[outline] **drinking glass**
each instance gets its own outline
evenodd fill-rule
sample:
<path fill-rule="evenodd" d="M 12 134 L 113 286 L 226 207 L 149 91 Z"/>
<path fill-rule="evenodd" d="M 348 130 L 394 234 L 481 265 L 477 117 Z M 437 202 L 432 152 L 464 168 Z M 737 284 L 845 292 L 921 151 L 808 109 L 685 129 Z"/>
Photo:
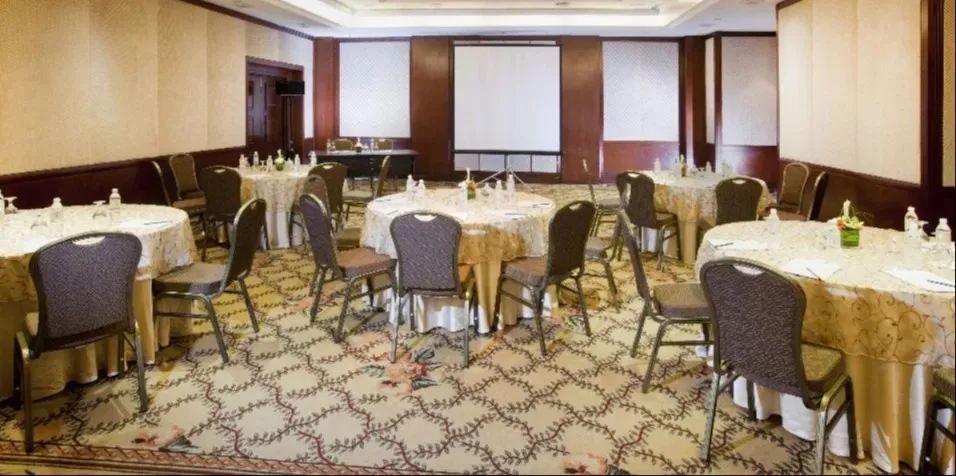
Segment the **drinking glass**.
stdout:
<path fill-rule="evenodd" d="M 31 234 L 35 236 L 48 237 L 50 230 L 48 216 L 47 212 L 41 210 L 37 215 L 33 223 L 30 228 Z"/>
<path fill-rule="evenodd" d="M 15 214 L 19 212 L 19 209 L 15 207 L 14 203 L 17 198 L 18 197 L 12 196 L 8 197 L 3 198 L 7 203 L 5 210 L 5 214 Z"/>
<path fill-rule="evenodd" d="M 106 202 L 102 200 L 99 200 L 92 203 L 94 204 L 92 218 L 92 223 L 95 229 L 107 229 L 110 225 L 109 210 L 104 206 Z"/>

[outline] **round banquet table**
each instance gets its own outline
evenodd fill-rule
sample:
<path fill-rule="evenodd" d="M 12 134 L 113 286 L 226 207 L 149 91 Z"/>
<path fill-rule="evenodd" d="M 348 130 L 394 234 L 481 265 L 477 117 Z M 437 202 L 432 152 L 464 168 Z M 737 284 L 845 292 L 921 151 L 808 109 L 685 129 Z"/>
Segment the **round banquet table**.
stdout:
<path fill-rule="evenodd" d="M 782 222 L 779 242 L 771 238 L 765 222 L 746 222 L 716 227 L 706 234 L 698 258 L 698 269 L 708 262 L 725 257 L 746 258 L 781 270 L 793 259 L 822 260 L 840 267 L 823 281 L 793 276 L 806 293 L 807 307 L 803 328 L 804 341 L 841 350 L 846 356 L 847 371 L 854 383 L 860 444 L 881 470 L 897 473 L 900 460 L 915 468 L 922 439 L 927 403 L 933 394 L 932 378 L 935 367 L 952 367 L 956 361 L 956 323 L 954 319 L 954 294 L 931 292 L 887 274 L 884 269 L 888 267 L 921 268 L 952 281 L 951 259 L 923 251 L 916 266 L 902 257 L 903 233 L 866 227 L 861 234 L 861 249 L 841 250 L 838 244 L 838 234 L 832 224 L 801 222 Z M 772 414 L 781 415 L 786 430 L 807 440 L 816 440 L 815 416 L 796 398 L 758 387 L 756 406 L 758 417 L 763 419 Z M 709 240 L 750 240 L 768 244 L 767 249 L 757 250 L 715 249 Z M 830 451 L 843 456 L 849 455 L 845 417 L 828 442 Z M 746 407 L 746 383 L 741 379 L 735 385 L 735 403 Z M 950 475 L 954 472 L 952 445 L 940 459 Z M 952 424 L 951 415 L 942 415 L 944 419 Z"/>
<path fill-rule="evenodd" d="M 478 198 L 470 201 L 465 209 L 458 206 L 460 193 L 458 189 L 427 190 L 425 203 L 419 205 L 406 193 L 391 195 L 373 201 L 368 208 L 362 235 L 362 245 L 397 259 L 389 229 L 392 219 L 404 213 L 419 210 L 448 214 L 463 223 L 458 263 L 471 265 L 475 273 L 479 306 L 478 315 L 478 331 L 485 334 L 490 331 L 498 280 L 502 263 L 523 257 L 546 256 L 549 221 L 555 210 L 554 202 L 541 196 L 517 192 L 515 202 L 496 207 L 492 198 Z M 416 296 L 416 318 L 419 331 L 440 327 L 453 331 L 463 330 L 467 317 L 466 302 L 450 298 L 423 298 Z M 502 300 L 499 329 L 515 324 L 519 316 L 533 316 L 533 310 L 511 300 Z M 550 315 L 553 306 L 557 306 L 554 287 L 545 294 L 544 315 Z M 510 281 L 505 287 L 510 293 L 530 299 L 530 292 Z M 385 291 L 385 300 L 391 299 L 390 292 Z"/>
<path fill-rule="evenodd" d="M 158 347 L 168 345 L 170 320 L 160 318 L 154 327 L 153 316 L 152 279 L 179 267 L 191 264 L 196 253 L 194 238 L 186 213 L 175 208 L 147 205 L 121 205 L 115 212 L 113 219 L 106 218 L 93 221 L 93 206 L 72 206 L 63 208 L 62 231 L 57 238 L 50 236 L 50 227 L 45 232 L 31 229 L 38 216 L 47 210 L 25 210 L 6 217 L 0 224 L 0 401 L 13 395 L 13 342 L 17 331 L 25 330 L 24 321 L 26 314 L 37 311 L 37 295 L 29 270 L 29 263 L 33 253 L 41 247 L 63 237 L 95 231 L 130 232 L 141 240 L 143 247 L 133 291 L 134 312 L 144 344 L 143 353 L 147 364 L 153 364 Z M 118 348 L 113 338 L 79 348 L 46 353 L 33 362 L 33 396 L 38 399 L 61 392 L 68 382 L 88 383 L 97 380 L 99 369 L 106 369 L 108 375 L 118 373 L 116 354 Z M 159 304 L 167 311 L 189 312 L 189 304 L 168 300 Z M 127 347 L 127 359 L 134 359 L 133 350 Z M 177 320 L 182 325 L 189 327 L 189 320 Z"/>
<path fill-rule="evenodd" d="M 726 178 L 716 173 L 705 172 L 693 173 L 687 177 L 680 177 L 678 173 L 667 171 L 656 173 L 652 171 L 643 171 L 652 178 L 656 184 L 655 193 L 655 206 L 657 210 L 675 214 L 678 220 L 681 245 L 681 260 L 689 265 L 695 264 L 698 248 L 698 223 L 701 217 L 717 218 L 716 185 Z M 768 187 L 763 180 L 756 179 L 763 185 L 763 193 L 757 211 L 764 210 L 770 204 Z M 648 245 L 653 249 L 654 238 L 648 238 Z"/>
<path fill-rule="evenodd" d="M 294 171 L 292 166 L 288 166 L 283 172 L 267 172 L 253 169 L 241 170 L 242 182 L 241 197 L 243 202 L 257 198 L 265 199 L 267 206 L 266 225 L 270 248 L 285 248 L 301 240 L 299 228 L 294 229 L 293 243 L 289 243 L 288 228 L 289 213 L 298 197 L 308 175 L 309 166 L 300 166 L 298 170 Z"/>

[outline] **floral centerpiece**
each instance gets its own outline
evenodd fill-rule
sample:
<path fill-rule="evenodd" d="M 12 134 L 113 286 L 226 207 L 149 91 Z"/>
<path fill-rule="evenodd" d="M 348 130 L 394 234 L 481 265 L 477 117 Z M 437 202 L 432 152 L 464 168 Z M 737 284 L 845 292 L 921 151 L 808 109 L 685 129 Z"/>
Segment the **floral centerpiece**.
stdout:
<path fill-rule="evenodd" d="M 681 177 L 687 177 L 688 169 L 688 165 L 686 159 L 683 155 L 681 155 L 678 160 L 678 164 L 680 169 Z"/>
<path fill-rule="evenodd" d="M 274 161 L 274 166 L 276 171 L 280 172 L 284 171 L 286 164 L 286 160 L 281 156 Z"/>
<path fill-rule="evenodd" d="M 357 138 L 356 142 L 354 145 L 354 151 L 358 153 L 364 152 L 363 151 L 364 147 L 361 141 L 361 138 Z"/>
<path fill-rule="evenodd" d="M 837 218 L 836 225 L 840 233 L 841 248 L 858 248 L 860 245 L 860 233 L 864 226 L 863 214 L 858 214 L 852 206 L 849 200 L 844 202 L 842 216 Z"/>
<path fill-rule="evenodd" d="M 470 168 L 466 168 L 466 175 L 465 184 L 467 191 L 467 196 L 468 200 L 472 200 L 476 198 L 477 192 L 477 185 L 471 177 L 470 174 Z"/>

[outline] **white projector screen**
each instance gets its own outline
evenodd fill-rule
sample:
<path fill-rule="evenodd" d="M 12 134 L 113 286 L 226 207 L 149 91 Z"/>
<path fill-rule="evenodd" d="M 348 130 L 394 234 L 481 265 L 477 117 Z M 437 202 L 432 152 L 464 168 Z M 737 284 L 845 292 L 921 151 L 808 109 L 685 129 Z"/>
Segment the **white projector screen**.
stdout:
<path fill-rule="evenodd" d="M 561 144 L 560 133 L 560 76 L 561 70 L 560 47 L 549 45 L 522 46 L 508 45 L 469 45 L 454 47 L 454 148 L 458 151 L 526 151 L 560 153 Z"/>

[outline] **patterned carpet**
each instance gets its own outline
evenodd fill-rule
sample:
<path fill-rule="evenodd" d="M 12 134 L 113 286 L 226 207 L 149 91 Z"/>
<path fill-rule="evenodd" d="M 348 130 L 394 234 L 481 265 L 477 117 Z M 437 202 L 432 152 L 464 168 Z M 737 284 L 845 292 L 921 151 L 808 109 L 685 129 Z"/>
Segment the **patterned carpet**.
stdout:
<path fill-rule="evenodd" d="M 192 335 L 176 338 L 147 373 L 151 406 L 147 414 L 138 414 L 134 375 L 74 388 L 36 404 L 38 450 L 31 457 L 22 454 L 21 414 L 5 406 L 0 411 L 0 472 L 44 474 L 89 471 L 115 473 L 157 472 L 196 473 L 426 474 L 430 473 L 589 474 L 699 473 L 732 474 L 805 473 L 813 468 L 813 445 L 784 432 L 778 421 L 750 422 L 728 396 L 721 397 L 712 466 L 708 469 L 698 462 L 711 371 L 692 349 L 664 348 L 650 394 L 639 393 L 655 324 L 648 324 L 637 359 L 628 355 L 641 305 L 628 261 L 613 263 L 622 298 L 620 310 L 610 304 L 604 279 L 588 278 L 585 284 L 594 337 L 587 339 L 571 306 L 564 306 L 546 327 L 549 356 L 541 358 L 530 319 L 495 335 L 471 337 L 472 367 L 463 369 L 460 358 L 461 333 L 434 332 L 418 336 L 402 326 L 400 362 L 388 364 L 390 337 L 387 317 L 359 304 L 345 326 L 351 332 L 342 346 L 332 342 L 331 333 L 342 297 L 342 285 L 327 286 L 318 324 L 308 325 L 306 285 L 313 271 L 311 258 L 291 249 L 261 253 L 249 283 L 262 330 L 253 334 L 241 299 L 228 295 L 214 303 L 224 320 L 232 362 L 222 364 L 209 326 L 198 326 Z M 693 269 L 672 261 L 667 272 L 657 272 L 649 262 L 645 265 L 654 284 L 693 280 Z M 588 197 L 585 186 L 535 186 L 530 188 L 561 203 Z M 828 474 L 863 474 L 879 472 L 867 460 L 855 467 L 845 459 L 828 455 Z M 694 329 L 675 329 L 670 337 L 697 335 Z"/>

